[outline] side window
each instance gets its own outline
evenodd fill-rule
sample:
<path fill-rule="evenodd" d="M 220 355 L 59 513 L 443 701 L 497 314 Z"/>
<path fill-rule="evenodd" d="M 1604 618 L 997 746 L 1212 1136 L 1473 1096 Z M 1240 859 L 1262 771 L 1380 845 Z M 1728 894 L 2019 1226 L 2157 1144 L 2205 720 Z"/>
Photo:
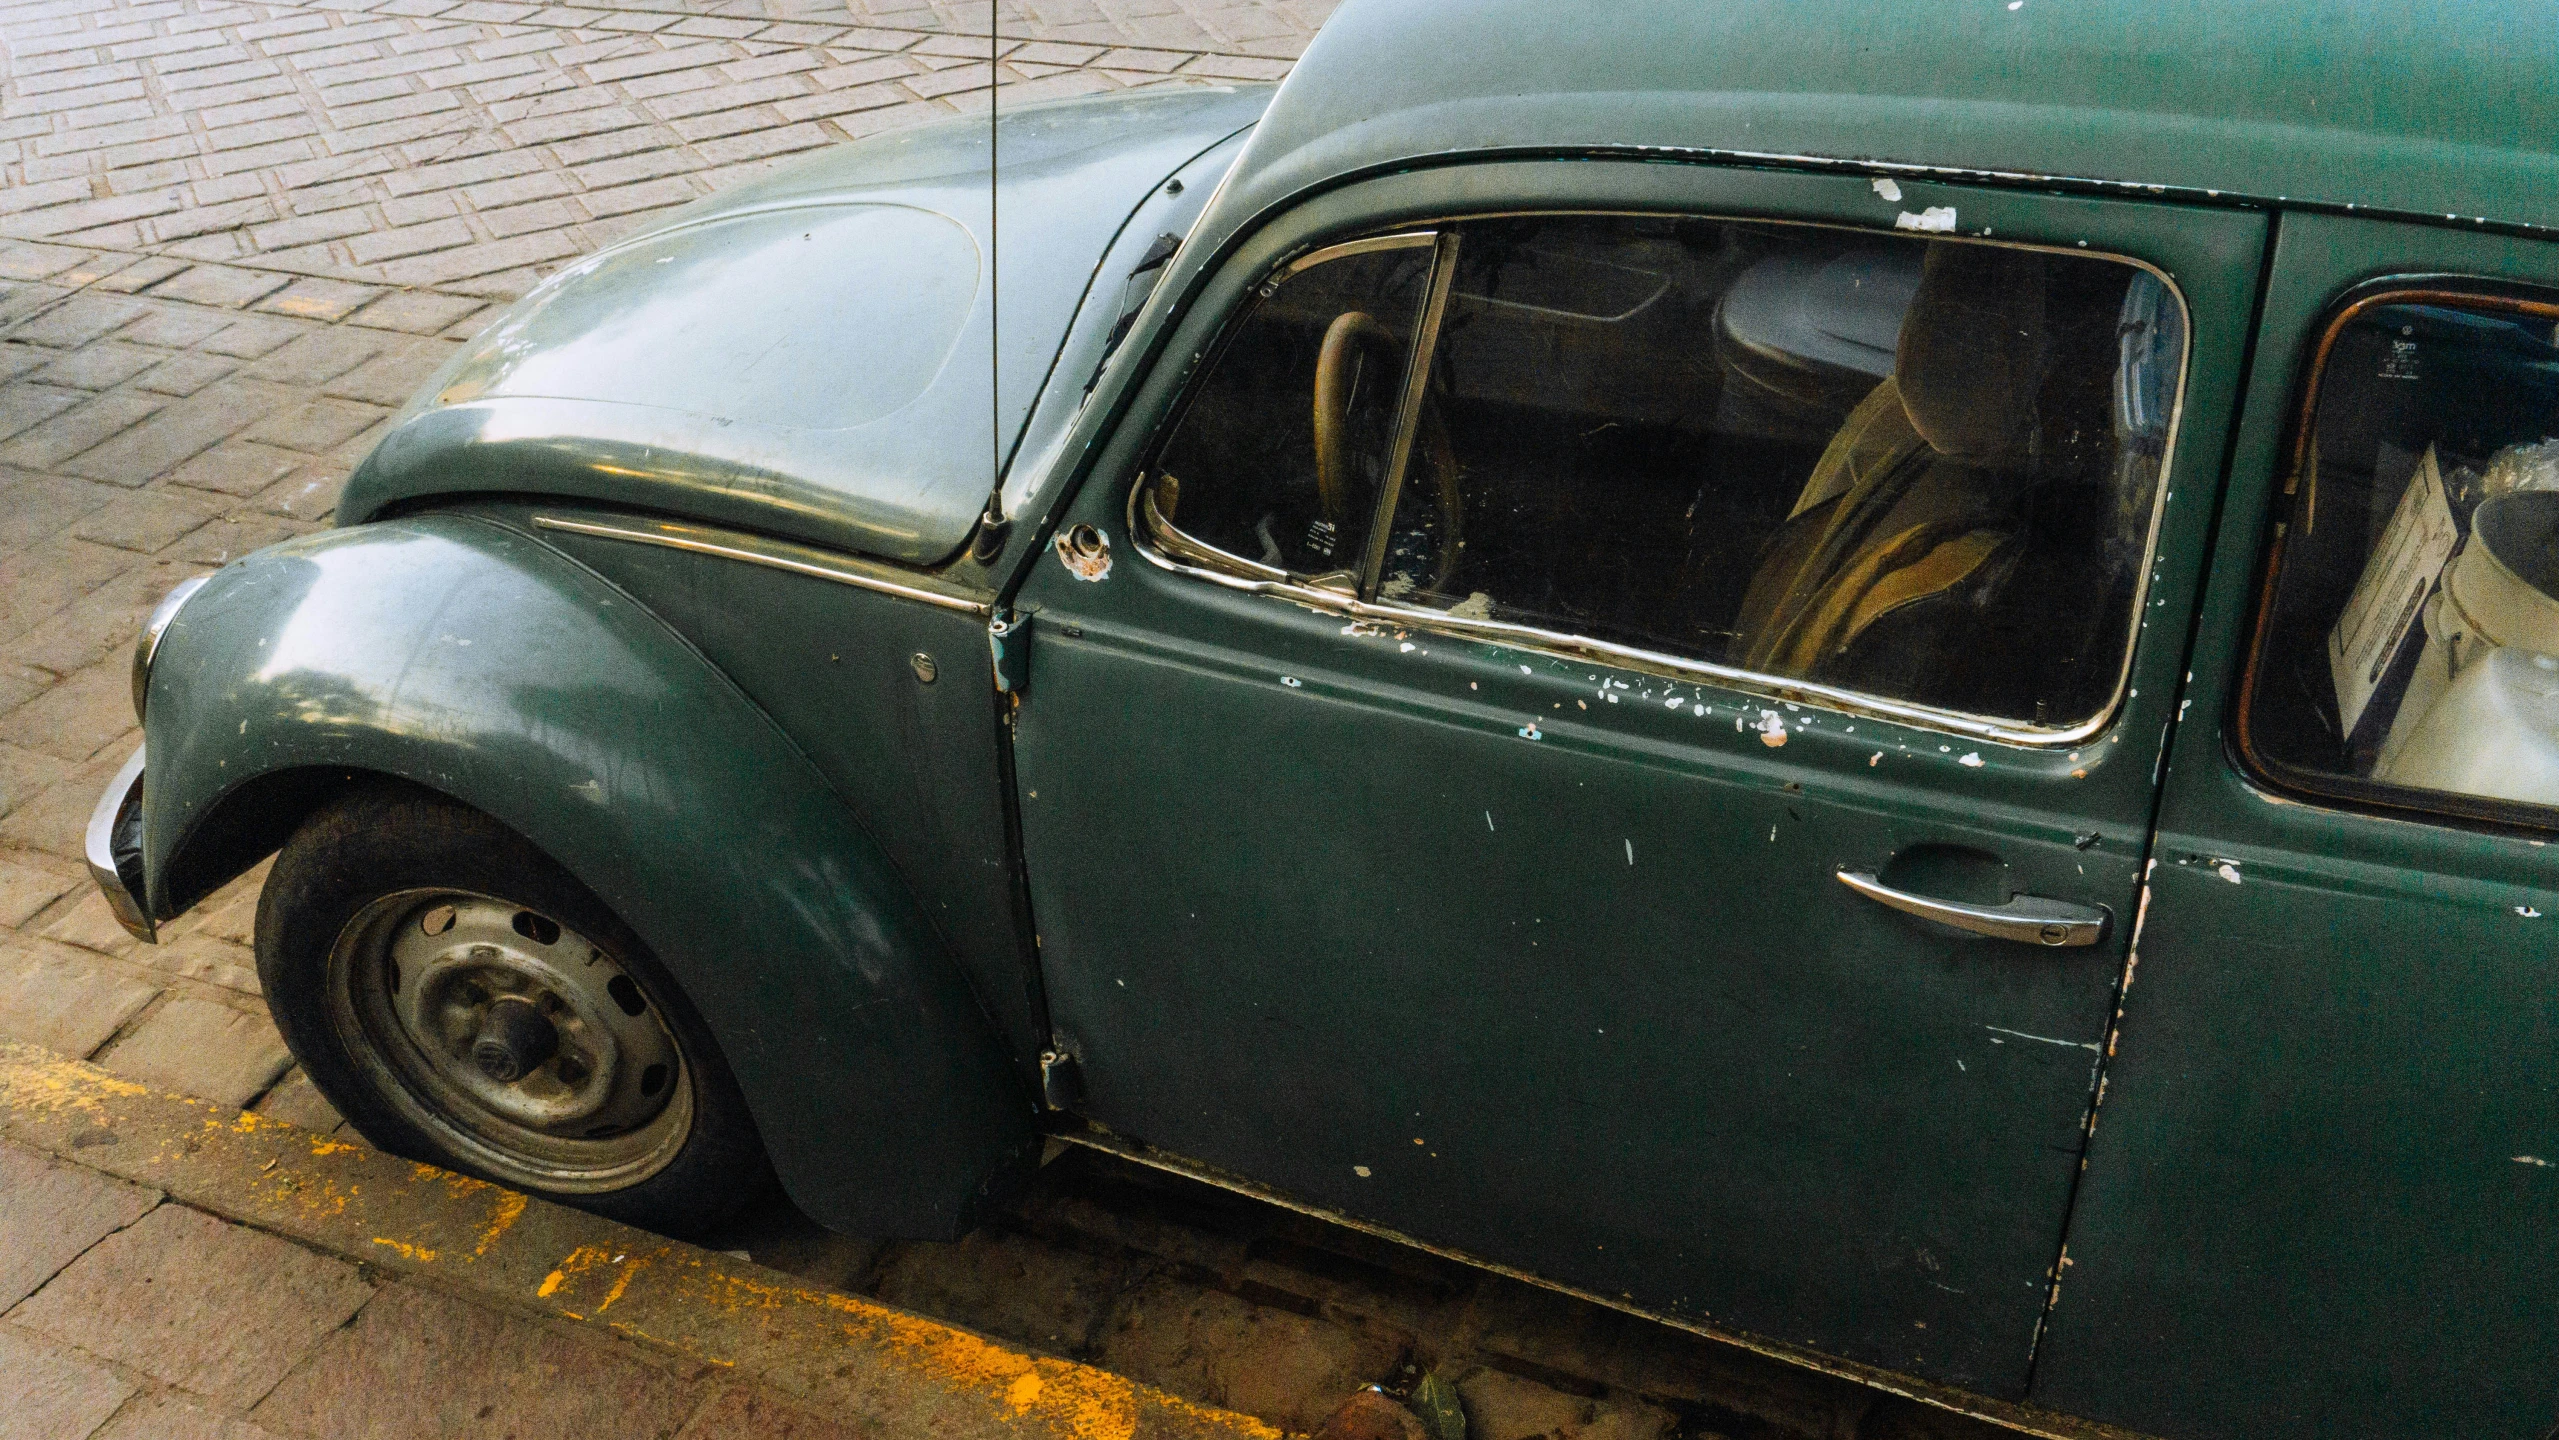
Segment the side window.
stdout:
<path fill-rule="evenodd" d="M 1437 290 L 1419 276 L 1428 251 L 1326 264 L 1290 278 L 1243 324 L 1160 459 L 1157 493 L 1175 481 L 1176 531 L 1277 570 L 1351 569 L 1360 601 L 1422 621 L 1541 644 L 1773 678 L 1986 721 L 2009 733 L 2068 735 L 2103 720 L 2125 676 L 2186 345 L 2182 303 L 2150 270 L 2105 256 L 1829 227 L 1668 217 L 1548 215 L 1466 222 L 1441 243 Z M 1403 333 L 1417 304 L 1430 365 L 1405 403 L 1325 400 L 1321 355 L 1346 329 Z M 1362 546 L 1341 543 L 1357 497 L 1375 495 Z M 1330 465 L 1314 454 L 1327 425 L 1350 437 Z M 1391 369 L 1405 353 L 1379 337 L 1372 348 Z"/>
<path fill-rule="evenodd" d="M 1820 228 L 1650 218 L 1565 216 L 1512 219 L 1466 226 L 1377 593 L 1383 599 L 2033 728 L 2066 731 L 2109 710 L 2126 664 L 2183 347 L 2182 310 L 2156 277 L 2124 262 L 2006 246 Z"/>
<path fill-rule="evenodd" d="M 1350 589 L 1356 577 L 1396 437 L 1398 415 L 1433 267 L 1435 238 L 1424 233 L 1356 243 L 1307 258 L 1268 284 L 1226 340 L 1159 456 L 1150 497 L 1159 516 L 1188 538 L 1257 567 Z"/>
<path fill-rule="evenodd" d="M 2344 310 L 2323 338 L 2297 447 L 2291 511 L 2277 531 L 2264 616 L 2239 724 L 2246 753 L 2278 778 L 2333 795 L 2519 824 L 2552 825 L 2559 802 L 2559 439 L 2559 303 L 2440 291 L 2372 296 Z"/>

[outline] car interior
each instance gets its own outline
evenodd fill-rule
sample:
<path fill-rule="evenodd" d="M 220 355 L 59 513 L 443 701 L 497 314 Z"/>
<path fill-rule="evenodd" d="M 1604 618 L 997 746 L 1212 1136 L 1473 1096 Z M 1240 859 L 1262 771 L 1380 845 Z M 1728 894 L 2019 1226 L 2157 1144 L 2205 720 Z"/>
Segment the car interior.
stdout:
<path fill-rule="evenodd" d="M 2030 248 L 1820 227 L 1636 216 L 1553 215 L 1466 223 L 1380 562 L 1371 572 L 1343 535 L 1392 470 L 1396 410 L 1429 251 L 1350 257 L 1288 279 L 1234 334 L 1157 459 L 1158 512 L 1188 536 L 1244 559 L 1462 621 L 1502 622 L 2027 725 L 2067 727 L 2105 709 L 2122 672 L 2184 339 L 2177 303 L 2150 273 L 2120 261 Z M 1358 390 L 1339 379 L 1351 351 L 1366 368 Z"/>
<path fill-rule="evenodd" d="M 2515 297 L 2417 297 L 2350 310 L 2332 329 L 2291 482 L 2293 500 L 2245 721 L 2250 746 L 2260 758 L 2296 771 L 2536 805 L 2559 804 L 2559 594 L 2559 320 L 2559 306 Z"/>

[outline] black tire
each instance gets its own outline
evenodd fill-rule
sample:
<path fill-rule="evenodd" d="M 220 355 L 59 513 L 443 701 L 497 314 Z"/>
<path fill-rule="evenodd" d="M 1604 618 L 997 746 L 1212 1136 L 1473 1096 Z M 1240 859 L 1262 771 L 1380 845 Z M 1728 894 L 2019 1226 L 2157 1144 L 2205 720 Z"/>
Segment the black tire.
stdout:
<path fill-rule="evenodd" d="M 481 812 L 417 787 L 382 782 L 335 799 L 308 818 L 281 850 L 261 894 L 255 935 L 259 974 L 275 1023 L 321 1093 L 375 1146 L 667 1234 L 700 1236 L 772 1186 L 772 1170 L 743 1096 L 707 1027 L 648 947 L 585 886 L 522 837 Z M 608 1090 L 625 1108 L 648 1105 L 623 1058 L 668 1055 L 656 1035 L 671 1043 L 675 1065 L 658 1064 L 657 1108 L 643 1124 L 551 1134 L 504 1107 L 548 1103 L 574 1111 L 587 1091 Z M 540 1012 L 552 1047 L 457 1051 L 436 1016 L 483 1036 L 517 1036 L 487 1018 L 505 1006 L 508 1024 Z M 523 941 L 464 946 L 503 908 Z M 401 955 L 436 945 L 438 919 L 455 944 L 404 974 Z M 591 1016 L 600 974 L 623 1015 Z M 605 1028 L 637 1040 L 577 1046 Z M 629 1153 L 616 1164 L 584 1162 L 616 1145 Z M 475 1011 L 451 1000 L 495 993 L 496 1001 Z M 574 998 L 569 1006 L 542 987 L 547 975 Z M 542 1053 L 508 1085 L 497 1077 Z M 527 1087 L 546 1084 L 550 1094 L 522 1100 Z M 577 1124 L 541 1111 L 539 1125 Z M 546 973 L 505 969 L 552 964 Z M 518 977 L 525 995 L 503 992 Z"/>

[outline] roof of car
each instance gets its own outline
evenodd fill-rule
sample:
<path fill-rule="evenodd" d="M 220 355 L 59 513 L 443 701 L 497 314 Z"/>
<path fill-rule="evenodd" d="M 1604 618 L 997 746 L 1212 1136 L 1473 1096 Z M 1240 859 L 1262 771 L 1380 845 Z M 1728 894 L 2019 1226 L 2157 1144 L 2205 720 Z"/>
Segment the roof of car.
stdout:
<path fill-rule="evenodd" d="M 2546 7 L 2493 0 L 1722 0 L 1349 0 L 1324 27 L 1281 92 L 1229 183 L 1236 220 L 1330 178 L 1457 153 L 1530 150 L 1690 150 L 2054 177 L 2522 226 L 2559 228 L 2559 32 Z"/>

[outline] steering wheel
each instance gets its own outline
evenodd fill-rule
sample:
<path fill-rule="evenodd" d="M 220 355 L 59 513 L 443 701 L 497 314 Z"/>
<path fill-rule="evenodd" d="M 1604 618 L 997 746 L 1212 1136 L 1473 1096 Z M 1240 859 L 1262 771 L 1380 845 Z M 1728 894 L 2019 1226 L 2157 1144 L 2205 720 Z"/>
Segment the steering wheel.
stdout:
<path fill-rule="evenodd" d="M 1351 410 L 1366 351 L 1373 351 L 1400 378 L 1405 341 L 1364 311 L 1347 311 L 1338 316 L 1327 329 L 1319 351 L 1313 395 L 1313 435 L 1319 498 L 1327 520 L 1341 533 L 1349 534 L 1354 483 Z M 1428 589 L 1441 591 L 1454 573 L 1462 543 L 1463 506 L 1454 451 L 1435 399 L 1425 392 L 1417 444 L 1429 457 L 1442 528 L 1441 542 Z"/>

